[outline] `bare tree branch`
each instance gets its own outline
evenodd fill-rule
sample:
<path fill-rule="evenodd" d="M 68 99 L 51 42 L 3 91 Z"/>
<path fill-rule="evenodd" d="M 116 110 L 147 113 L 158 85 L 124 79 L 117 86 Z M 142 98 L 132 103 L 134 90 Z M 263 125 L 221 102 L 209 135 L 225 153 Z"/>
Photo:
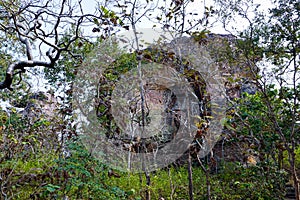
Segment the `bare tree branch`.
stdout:
<path fill-rule="evenodd" d="M 7 89 L 12 90 L 12 86 L 13 80 L 16 74 L 20 75 L 20 80 L 22 80 L 21 74 L 26 72 L 25 68 L 31 68 L 39 66 L 50 68 L 54 68 L 55 64 L 59 59 L 62 52 L 68 52 L 72 53 L 70 47 L 72 43 L 81 38 L 80 27 L 85 23 L 91 23 L 91 19 L 95 18 L 99 19 L 99 17 L 94 14 L 85 14 L 84 15 L 80 0 L 77 5 L 71 5 L 67 0 L 61 0 L 57 6 L 51 5 L 51 1 L 47 0 L 48 1 L 31 1 L 17 9 L 10 2 L 3 6 L 5 12 L 5 16 L 1 15 L 0 22 L 0 31 L 5 35 L 7 34 L 13 37 L 17 36 L 19 43 L 25 47 L 26 59 L 22 60 L 20 59 L 7 67 L 5 79 L 0 84 L 0 89 Z M 74 28 L 75 32 L 73 36 L 67 41 L 61 41 L 64 32 L 70 27 Z M 34 56 L 33 45 L 37 43 L 39 44 L 39 54 Z M 44 53 L 48 60 L 35 60 L 36 56 L 42 58 Z"/>

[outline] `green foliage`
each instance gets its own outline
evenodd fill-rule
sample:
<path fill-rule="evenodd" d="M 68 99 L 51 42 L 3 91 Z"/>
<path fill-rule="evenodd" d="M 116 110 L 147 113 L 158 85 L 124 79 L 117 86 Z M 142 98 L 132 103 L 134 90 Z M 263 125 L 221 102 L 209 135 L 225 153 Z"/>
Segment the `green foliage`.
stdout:
<path fill-rule="evenodd" d="M 295 159 L 296 157 L 295 161 L 295 165 L 297 166 L 300 166 L 300 147 L 298 146 L 295 150 Z M 290 166 L 289 165 L 289 160 L 288 160 L 289 158 L 288 153 L 289 152 L 285 151 L 283 153 L 283 165 L 286 167 Z M 300 169 L 298 169 L 299 170 L 300 172 Z"/>
<path fill-rule="evenodd" d="M 45 188 L 44 193 L 41 194 L 48 197 L 47 198 L 54 197 L 59 199 L 65 197 L 80 199 L 99 199 L 100 196 L 103 199 L 126 199 L 126 193 L 120 189 L 116 186 L 111 187 L 107 187 L 105 181 L 107 178 L 107 167 L 96 159 L 81 145 L 79 141 L 69 141 L 67 147 L 69 156 L 61 157 L 56 160 L 56 164 L 54 167 L 54 173 L 56 177 L 54 184 L 49 185 L 49 183 Z"/>
<path fill-rule="evenodd" d="M 137 64 L 136 54 L 134 53 L 132 54 L 126 53 L 124 54 L 123 54 L 114 61 L 111 66 L 106 69 L 105 70 L 103 74 L 105 78 L 106 78 L 108 82 L 117 82 L 120 76 L 120 75 L 124 74 L 132 69 L 137 66 L 138 62 Z"/>
<path fill-rule="evenodd" d="M 261 143 L 261 149 L 268 152 L 277 150 L 273 148 L 283 141 L 278 132 L 274 126 L 273 120 L 277 121 L 286 139 L 291 142 L 292 138 L 298 140 L 300 139 L 298 135 L 291 136 L 291 132 L 290 128 L 295 122 L 295 120 L 299 120 L 299 116 L 292 116 L 293 109 L 300 110 L 299 105 L 295 105 L 297 106 L 292 108 L 290 103 L 293 99 L 294 90 L 290 88 L 283 87 L 278 90 L 274 88 L 274 85 L 270 85 L 267 90 L 267 99 L 262 93 L 258 92 L 253 95 L 245 94 L 243 99 L 238 100 L 238 104 L 237 113 L 239 117 L 237 117 L 235 122 L 232 123 L 239 123 L 239 132 L 244 135 L 251 135 L 259 139 Z M 273 112 L 271 113 L 266 103 L 270 103 L 272 106 Z M 244 123 L 248 126 L 243 126 Z"/>
<path fill-rule="evenodd" d="M 194 32 L 191 34 L 195 41 L 200 42 L 201 42 L 207 38 L 207 34 L 211 32 L 210 31 L 205 29 L 199 32 Z"/>
<path fill-rule="evenodd" d="M 8 115 L 5 111 L 1 111 L 0 130 L 0 175 L 2 179 L 2 195 L 16 199 L 20 199 L 29 198 L 31 194 L 40 191 L 41 185 L 43 183 L 51 180 L 51 176 L 49 172 L 51 165 L 54 164 L 54 160 L 59 155 L 54 151 L 58 148 L 56 135 L 51 133 L 51 129 L 54 128 L 47 120 L 33 122 L 34 118 L 31 119 L 24 117 L 16 111 L 13 107 Z"/>
<path fill-rule="evenodd" d="M 277 4 L 274 8 L 270 9 L 270 13 L 271 17 L 263 29 L 265 31 L 263 37 L 263 41 L 267 41 L 266 46 L 265 44 L 266 50 L 266 55 L 271 58 L 274 64 L 283 65 L 284 67 L 286 60 L 291 60 L 294 54 L 299 54 L 300 50 L 297 46 L 298 41 L 300 37 L 300 5 L 298 1 L 286 0 L 279 0 L 274 2 Z"/>
<path fill-rule="evenodd" d="M 188 191 L 187 172 L 185 168 L 180 168 L 176 169 L 172 167 L 170 169 L 160 170 L 150 174 L 151 183 L 150 187 L 146 186 L 145 182 L 146 182 L 144 174 L 121 173 L 121 178 L 115 178 L 113 177 L 108 181 L 112 187 L 117 184 L 121 189 L 126 190 L 128 195 L 128 199 L 145 199 L 145 195 L 146 189 L 150 190 L 152 199 L 158 199 L 163 196 L 165 199 L 169 199 L 171 195 L 175 199 L 184 199 L 188 196 Z M 196 171 L 199 172 L 199 169 Z"/>
<path fill-rule="evenodd" d="M 284 194 L 284 188 L 286 180 L 286 175 L 284 171 L 280 171 L 267 165 L 268 164 L 254 167 L 247 168 L 235 163 L 224 163 L 220 173 L 210 176 L 212 199 L 236 200 L 241 199 L 281 199 Z M 186 167 L 175 168 L 171 167 L 168 169 L 164 169 L 151 173 L 151 186 L 148 188 L 151 192 L 151 199 L 157 199 L 161 197 L 165 199 L 187 199 L 188 195 L 188 178 Z M 147 186 L 145 184 L 145 177 L 141 174 L 119 173 L 122 174 L 120 178 L 111 177 L 108 182 L 111 187 L 117 185 L 128 194 L 128 199 L 144 199 Z M 207 199 L 206 194 L 205 176 L 200 167 L 193 167 L 194 199 L 204 200 Z"/>
<path fill-rule="evenodd" d="M 115 200 L 116 199 L 127 199 L 127 194 L 116 186 L 108 187 L 106 182 L 107 178 L 107 167 L 96 159 L 77 141 L 70 140 L 64 148 L 60 148 L 60 141 L 57 136 L 57 130 L 55 126 L 62 124 L 57 118 L 37 119 L 24 117 L 12 109 L 9 116 L 6 112 L 1 111 L 0 119 L 0 171 L 2 196 L 9 197 L 15 199 L 59 199 L 67 197 L 71 199 L 99 199 L 99 198 Z"/>
<path fill-rule="evenodd" d="M 238 164 L 230 163 L 225 163 L 220 174 L 213 176 L 213 180 L 214 180 L 212 188 L 214 188 L 212 194 L 215 197 L 212 199 L 279 199 L 283 198 L 284 192 L 284 188 L 286 180 L 286 174 L 284 171 L 280 171 L 266 163 L 266 164 L 263 163 L 257 166 L 249 167 L 245 167 Z"/>

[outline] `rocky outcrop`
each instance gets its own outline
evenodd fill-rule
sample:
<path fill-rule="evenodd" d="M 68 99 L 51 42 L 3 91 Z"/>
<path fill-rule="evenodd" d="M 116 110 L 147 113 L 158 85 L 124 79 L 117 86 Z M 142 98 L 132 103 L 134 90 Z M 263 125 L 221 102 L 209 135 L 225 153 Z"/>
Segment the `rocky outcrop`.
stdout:
<path fill-rule="evenodd" d="M 157 63 L 171 68 L 187 80 L 195 95 L 198 100 L 199 109 L 197 112 L 200 120 L 192 122 L 194 127 L 199 130 L 195 133 L 195 139 L 205 139 L 206 144 L 208 151 L 213 147 L 214 143 L 208 144 L 210 139 L 213 141 L 218 139 L 219 135 L 215 138 L 206 134 L 210 124 L 209 116 L 211 116 L 211 112 L 210 103 L 212 94 L 206 91 L 207 79 L 211 78 L 212 83 L 217 84 L 216 80 L 221 81 L 217 83 L 224 88 L 224 91 L 218 91 L 222 97 L 230 99 L 239 98 L 243 92 L 254 93 L 256 89 L 251 82 L 255 70 L 251 69 L 249 65 L 235 49 L 237 38 L 231 35 L 227 35 L 208 34 L 199 38 L 196 34 L 191 37 L 185 37 L 177 38 L 168 43 L 153 45 L 137 53 L 137 57 L 144 63 Z M 127 62 L 115 60 L 110 67 L 104 71 L 100 84 L 97 102 L 97 116 L 106 128 L 106 136 L 112 140 L 118 146 L 123 146 L 125 150 L 130 150 L 134 152 L 151 152 L 162 147 L 171 140 L 178 130 L 180 123 L 180 111 L 176 108 L 178 99 L 172 93 L 168 92 L 168 88 L 163 88 L 159 85 L 149 87 L 147 92 L 148 86 L 144 85 L 148 103 L 147 108 L 149 112 L 155 108 L 162 108 L 161 112 L 164 120 L 160 123 L 161 127 L 170 127 L 165 129 L 158 129 L 157 134 L 151 137 L 145 139 L 138 137 L 132 138 L 129 132 L 123 132 L 116 124 L 111 113 L 111 94 L 118 81 L 118 77 L 121 77 L 123 73 L 137 66 L 137 60 L 133 58 L 125 60 Z M 130 109 L 132 116 L 138 117 L 137 109 Z M 139 105 L 140 98 L 136 98 L 136 102 L 132 102 L 133 105 Z M 201 143 L 194 142 L 196 147 Z M 138 118 L 134 118 L 135 122 L 139 122 Z"/>

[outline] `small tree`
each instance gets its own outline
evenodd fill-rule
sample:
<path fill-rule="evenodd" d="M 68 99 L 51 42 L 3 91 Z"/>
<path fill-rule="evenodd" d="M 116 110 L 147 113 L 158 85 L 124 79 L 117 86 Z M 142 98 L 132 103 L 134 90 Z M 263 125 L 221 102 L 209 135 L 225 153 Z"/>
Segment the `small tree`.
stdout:
<path fill-rule="evenodd" d="M 254 70 L 258 67 L 261 73 L 256 78 L 255 82 L 259 95 L 247 103 L 256 105 L 248 105 L 257 111 L 247 114 L 254 115 L 248 117 L 240 116 L 247 126 L 248 119 L 259 120 L 260 116 L 263 124 L 253 124 L 249 127 L 252 133 L 256 131 L 263 143 L 275 144 L 277 140 L 278 145 L 271 148 L 284 148 L 287 152 L 288 156 L 289 170 L 293 180 L 296 193 L 296 198 L 300 200 L 300 195 L 299 180 L 297 172 L 296 159 L 296 150 L 299 145 L 299 137 L 297 133 L 299 130 L 299 110 L 300 106 L 299 97 L 299 66 L 300 62 L 299 57 L 300 50 L 299 46 L 300 30 L 300 2 L 289 0 L 274 0 L 271 8 L 265 13 L 261 11 L 261 7 L 250 2 L 242 1 L 236 4 L 229 1 L 217 1 L 222 8 L 228 8 L 226 13 L 226 9 L 220 10 L 219 13 L 223 18 L 224 27 L 228 28 L 229 21 L 232 21 L 234 15 L 248 22 L 249 27 L 244 31 L 236 33 L 242 39 L 239 47 L 241 52 L 245 57 L 249 65 L 252 66 L 253 74 L 256 74 Z M 254 17 L 250 17 L 249 12 L 254 13 Z M 271 141 L 264 141 L 268 136 Z"/>

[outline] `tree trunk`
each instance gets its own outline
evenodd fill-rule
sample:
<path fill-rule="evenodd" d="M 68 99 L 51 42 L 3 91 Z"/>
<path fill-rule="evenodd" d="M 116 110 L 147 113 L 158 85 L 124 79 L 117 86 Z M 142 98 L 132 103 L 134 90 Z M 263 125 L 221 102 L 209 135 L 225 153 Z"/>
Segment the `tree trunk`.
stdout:
<path fill-rule="evenodd" d="M 291 153 L 289 150 L 290 156 L 290 164 L 291 172 L 294 184 L 296 199 L 296 200 L 300 200 L 300 192 L 299 179 L 297 175 L 297 169 L 295 165 L 295 154 L 293 150 L 293 148 Z"/>
<path fill-rule="evenodd" d="M 170 196 L 170 200 L 173 200 L 173 196 L 175 191 L 175 188 L 172 182 L 172 178 L 170 168 L 168 168 L 168 173 L 170 184 L 171 193 Z"/>
<path fill-rule="evenodd" d="M 146 200 L 151 200 L 150 190 L 149 190 L 151 182 L 150 176 L 148 172 L 145 172 L 146 182 L 146 187 L 147 185 L 146 192 Z"/>
<path fill-rule="evenodd" d="M 189 150 L 188 161 L 188 172 L 189 188 L 189 198 L 190 200 L 194 200 L 193 193 L 193 185 L 192 170 L 192 164 L 190 151 Z"/>
<path fill-rule="evenodd" d="M 207 195 L 207 199 L 210 200 L 211 200 L 211 190 L 210 192 L 211 187 L 209 173 L 209 171 L 205 168 L 198 155 L 197 154 L 197 159 L 204 173 L 205 173 L 206 179 Z"/>

